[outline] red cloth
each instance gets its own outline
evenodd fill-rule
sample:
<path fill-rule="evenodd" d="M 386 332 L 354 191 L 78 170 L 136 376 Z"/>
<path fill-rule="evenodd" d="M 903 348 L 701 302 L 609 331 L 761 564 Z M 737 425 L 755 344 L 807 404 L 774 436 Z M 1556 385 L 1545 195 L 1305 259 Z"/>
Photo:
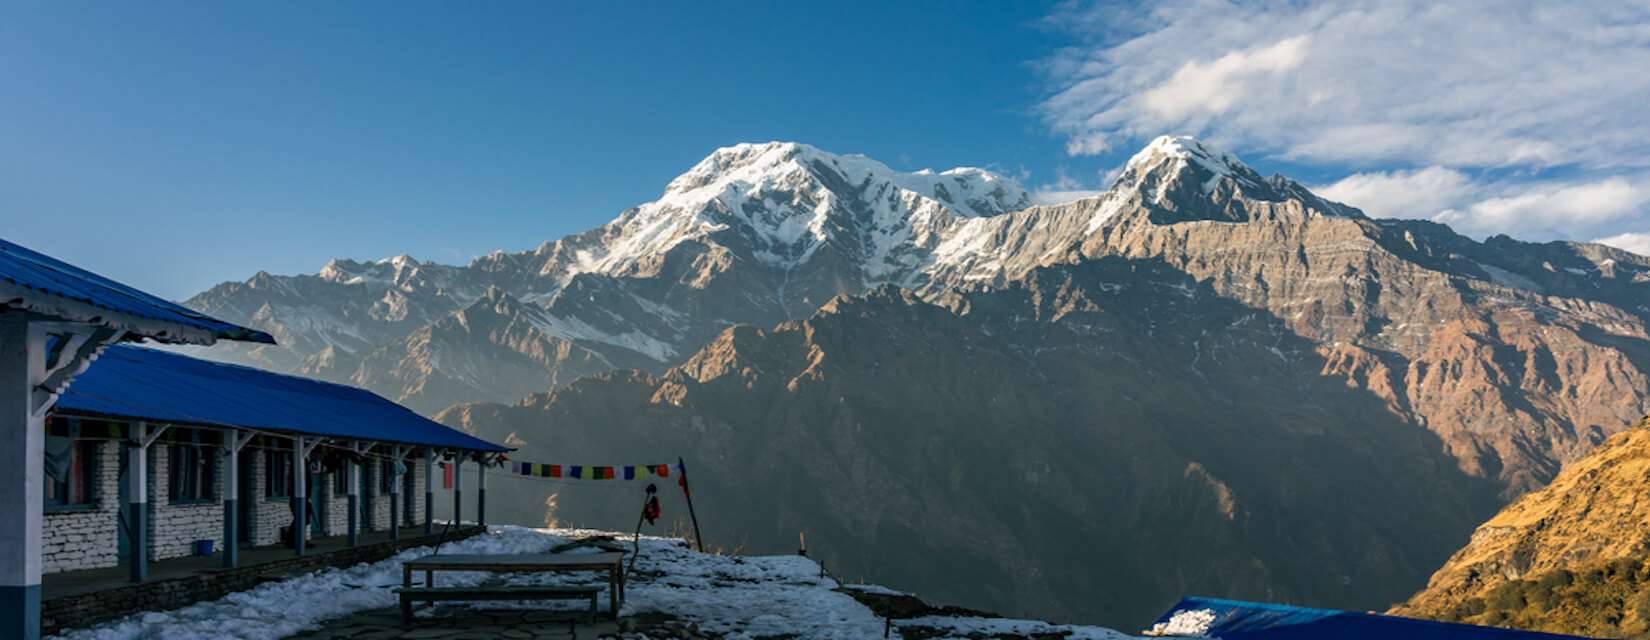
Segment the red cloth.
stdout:
<path fill-rule="evenodd" d="M 443 464 L 443 489 L 453 489 L 454 479 L 454 467 L 449 464 Z"/>

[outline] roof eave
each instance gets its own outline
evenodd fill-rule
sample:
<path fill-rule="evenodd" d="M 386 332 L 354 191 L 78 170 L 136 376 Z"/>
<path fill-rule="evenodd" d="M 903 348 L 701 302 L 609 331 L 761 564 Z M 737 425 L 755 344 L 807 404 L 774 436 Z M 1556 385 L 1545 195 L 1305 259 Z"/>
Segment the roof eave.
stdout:
<path fill-rule="evenodd" d="M 0 281 L 0 307 L 27 311 L 63 320 L 100 325 L 124 331 L 130 337 L 146 338 L 169 344 L 213 345 L 219 339 L 266 344 L 277 344 L 269 333 L 225 323 L 228 329 L 215 331 L 180 323 L 154 319 L 106 309 L 85 302 L 5 281 Z"/>

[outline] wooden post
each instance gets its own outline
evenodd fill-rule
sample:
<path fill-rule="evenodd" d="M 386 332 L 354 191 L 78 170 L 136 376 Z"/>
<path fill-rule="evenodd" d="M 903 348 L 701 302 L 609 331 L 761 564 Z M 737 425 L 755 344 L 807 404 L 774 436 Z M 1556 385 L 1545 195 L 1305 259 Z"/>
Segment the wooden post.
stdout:
<path fill-rule="evenodd" d="M 462 478 L 461 469 L 461 464 L 463 460 L 463 451 L 455 453 L 453 465 L 453 513 L 452 522 L 462 527 L 462 497 L 461 482 Z"/>
<path fill-rule="evenodd" d="M 703 549 L 702 538 L 694 509 L 692 498 L 685 467 L 685 463 L 681 457 L 678 458 L 678 468 L 680 475 L 679 480 L 679 484 L 683 491 L 690 514 L 690 518 L 694 529 L 695 541 L 699 552 L 703 553 Z"/>
<path fill-rule="evenodd" d="M 392 459 L 390 481 L 390 534 L 392 540 L 399 540 L 401 527 L 400 514 L 401 505 L 399 492 L 400 484 L 400 469 L 402 454 L 402 449 L 400 445 L 394 445 L 391 451 Z"/>
<path fill-rule="evenodd" d="M 254 436 L 251 432 L 242 435 L 240 431 L 230 430 L 223 433 L 224 445 L 221 449 L 225 460 L 223 467 L 225 469 L 223 502 L 224 506 L 223 527 L 224 531 L 223 567 L 234 568 L 238 566 L 239 513 L 237 508 L 239 485 L 239 455 L 244 446 L 251 441 Z"/>
<path fill-rule="evenodd" d="M 484 458 L 482 462 L 478 464 L 477 503 L 477 520 L 479 524 L 485 528 L 486 522 L 485 508 L 486 488 L 486 472 L 490 458 Z"/>
<path fill-rule="evenodd" d="M 360 464 L 352 456 L 345 465 L 347 504 L 347 535 L 348 545 L 352 547 L 358 545 L 359 527 L 359 506 Z M 358 444 L 351 443 L 351 451 L 356 454 L 363 453 Z"/>
<path fill-rule="evenodd" d="M 435 448 L 431 447 L 425 447 L 425 482 L 426 486 L 424 520 L 424 536 L 433 535 L 434 531 L 433 524 L 434 488 Z"/>
<path fill-rule="evenodd" d="M 44 379 L 46 338 L 43 332 L 32 330 L 23 312 L 0 311 L 0 451 L 5 456 L 0 465 L 0 508 L 8 515 L 0 525 L 0 636 L 36 640 L 40 637 L 42 528 L 44 503 L 44 413 L 33 411 L 32 399 L 36 388 Z"/>
<path fill-rule="evenodd" d="M 302 556 L 305 550 L 307 524 L 307 502 L 306 498 L 307 470 L 306 455 L 308 451 L 307 439 L 301 436 L 293 438 L 293 488 L 291 502 L 294 508 L 292 524 L 292 538 L 295 555 Z"/>
<path fill-rule="evenodd" d="M 146 579 L 148 558 L 147 523 L 148 516 L 147 499 L 147 448 L 148 426 L 145 422 L 132 423 L 128 447 L 128 465 L 129 501 L 127 522 L 130 543 L 129 576 L 131 583 L 141 583 Z"/>

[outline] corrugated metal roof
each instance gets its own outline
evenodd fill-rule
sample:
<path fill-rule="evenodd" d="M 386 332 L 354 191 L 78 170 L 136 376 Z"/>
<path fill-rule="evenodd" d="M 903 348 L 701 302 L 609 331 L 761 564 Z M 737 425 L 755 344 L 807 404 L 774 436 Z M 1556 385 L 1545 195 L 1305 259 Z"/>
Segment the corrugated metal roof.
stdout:
<path fill-rule="evenodd" d="M 133 346 L 118 345 L 108 348 L 59 398 L 55 411 L 189 425 L 235 427 L 290 433 L 492 452 L 511 450 L 431 421 L 396 403 L 363 389 L 259 370 L 248 367 L 206 361 L 174 353 Z"/>
<path fill-rule="evenodd" d="M 274 344 L 274 339 L 266 333 L 224 322 L 5 240 L 0 238 L 0 280 L 26 289 L 63 298 L 101 309 L 144 319 L 184 326 L 205 332 L 215 338 Z"/>
<path fill-rule="evenodd" d="M 1198 597 L 1187 597 L 1160 617 L 1157 623 L 1166 624 L 1178 614 L 1190 614 L 1188 618 L 1212 618 L 1200 636 L 1226 640 L 1280 640 L 1332 638 L 1352 640 L 1402 638 L 1416 640 L 1461 640 L 1473 638 L 1487 638 L 1497 640 L 1573 640 L 1580 637 L 1528 631 L 1449 623 L 1376 614 Z"/>

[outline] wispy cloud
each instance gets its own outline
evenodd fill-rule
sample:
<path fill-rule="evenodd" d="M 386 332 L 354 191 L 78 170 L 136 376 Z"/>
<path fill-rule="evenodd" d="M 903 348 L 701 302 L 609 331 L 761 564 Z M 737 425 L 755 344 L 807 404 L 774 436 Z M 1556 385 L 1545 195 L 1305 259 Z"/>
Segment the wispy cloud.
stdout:
<path fill-rule="evenodd" d="M 1628 232 L 1598 239 L 1597 242 L 1642 255 L 1650 257 L 1650 233 L 1634 232 Z"/>
<path fill-rule="evenodd" d="M 1061 166 L 1056 168 L 1056 178 L 1054 182 L 1041 185 L 1031 191 L 1031 196 L 1034 203 L 1040 205 L 1048 205 L 1065 203 L 1099 195 L 1104 190 L 1095 189 L 1070 174 L 1068 167 Z"/>
<path fill-rule="evenodd" d="M 1649 228 L 1650 120 L 1642 115 L 1650 89 L 1650 2 L 1596 3 L 1523 2 L 1441 4 L 1422 0 L 1255 3 L 1218 0 L 1171 0 L 1144 8 L 1075 3 L 1064 5 L 1045 22 L 1077 41 L 1039 65 L 1050 88 L 1039 112 L 1075 156 L 1125 150 L 1161 133 L 1188 133 L 1251 157 L 1266 157 L 1351 174 L 1322 187 L 1326 195 L 1382 216 L 1441 218 L 1471 233 L 1529 232 L 1563 236 L 1629 225 Z"/>
<path fill-rule="evenodd" d="M 1073 154 L 1094 153 L 1166 131 L 1187 131 L 1233 147 L 1299 159 L 1356 163 L 1398 160 L 1421 166 L 1482 166 L 1576 164 L 1598 167 L 1650 165 L 1650 120 L 1639 115 L 1650 88 L 1650 3 L 1468 3 L 1447 5 L 1419 0 L 1259 4 L 1204 0 L 1170 1 L 1156 6 L 1127 33 L 1118 34 L 1113 12 L 1070 6 L 1048 20 L 1087 44 L 1066 49 L 1042 66 L 1056 90 L 1041 106 L 1048 124 L 1067 136 Z"/>

